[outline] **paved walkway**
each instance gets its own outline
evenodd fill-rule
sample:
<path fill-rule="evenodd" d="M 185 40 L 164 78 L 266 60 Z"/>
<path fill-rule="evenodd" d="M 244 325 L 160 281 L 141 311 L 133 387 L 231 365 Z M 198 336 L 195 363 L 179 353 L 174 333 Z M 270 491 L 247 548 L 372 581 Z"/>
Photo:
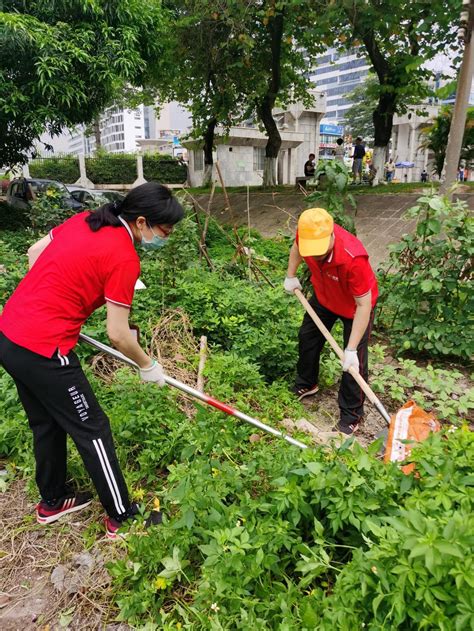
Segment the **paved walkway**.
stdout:
<path fill-rule="evenodd" d="M 356 196 L 357 207 L 356 222 L 357 235 L 365 245 L 370 256 L 372 265 L 376 268 L 389 257 L 388 245 L 398 241 L 402 235 L 413 230 L 416 222 L 402 219 L 406 210 L 415 204 L 421 193 L 391 194 L 365 194 Z M 281 234 L 294 234 L 298 216 L 307 206 L 303 195 L 299 193 L 270 193 L 250 192 L 250 225 L 266 237 L 272 237 Z M 246 193 L 231 193 L 229 197 L 232 208 L 232 212 L 227 208 L 223 194 L 215 195 L 211 210 L 216 219 L 223 223 L 248 224 L 247 197 Z M 195 197 L 203 207 L 207 208 L 210 195 L 199 195 Z M 468 201 L 470 208 L 474 210 L 474 193 L 460 196 Z"/>

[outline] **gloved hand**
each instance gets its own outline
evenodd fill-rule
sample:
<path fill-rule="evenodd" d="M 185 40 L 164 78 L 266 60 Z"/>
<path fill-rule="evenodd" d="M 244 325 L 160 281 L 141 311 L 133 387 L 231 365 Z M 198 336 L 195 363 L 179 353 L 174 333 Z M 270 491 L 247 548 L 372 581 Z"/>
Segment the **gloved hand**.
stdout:
<path fill-rule="evenodd" d="M 344 351 L 344 358 L 342 367 L 343 371 L 347 372 L 351 366 L 359 373 L 359 361 L 357 353 L 357 350 L 351 350 L 347 348 Z"/>
<path fill-rule="evenodd" d="M 302 287 L 298 278 L 296 277 L 286 277 L 284 281 L 284 288 L 288 293 L 292 294 L 296 288 L 297 289 L 302 290 Z"/>
<path fill-rule="evenodd" d="M 165 384 L 162 366 L 154 360 L 152 365 L 148 368 L 141 368 L 139 371 L 141 379 L 145 382 L 152 382 L 157 383 L 162 388 Z"/>

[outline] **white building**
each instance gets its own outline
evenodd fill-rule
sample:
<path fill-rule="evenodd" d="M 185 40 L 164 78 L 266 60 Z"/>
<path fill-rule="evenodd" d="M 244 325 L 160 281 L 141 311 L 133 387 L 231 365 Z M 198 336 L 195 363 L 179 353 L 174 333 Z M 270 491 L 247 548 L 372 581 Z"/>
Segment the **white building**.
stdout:
<path fill-rule="evenodd" d="M 438 114 L 440 109 L 440 105 L 411 106 L 408 111 L 402 115 L 395 115 L 393 123 L 391 155 L 395 162 L 401 162 L 414 163 L 414 167 L 410 168 L 396 168 L 395 178 L 403 182 L 405 179 L 405 174 L 407 182 L 416 181 L 420 181 L 420 175 L 423 169 L 426 169 L 431 179 L 432 165 L 431 167 L 432 158 L 428 149 L 422 149 L 420 146 L 423 140 L 421 129 L 429 125 L 431 119 L 435 118 Z M 426 115 L 422 116 L 416 113 L 422 108 Z"/>
<path fill-rule="evenodd" d="M 133 109 L 126 109 L 115 107 L 108 108 L 100 117 L 101 146 L 110 153 L 136 152 L 139 146 L 138 142 L 145 138 L 145 127 L 144 106 L 140 105 Z M 52 137 L 46 134 L 41 137 L 41 142 L 53 146 L 53 151 L 46 151 L 43 144 L 38 145 L 39 153 L 45 157 L 64 154 L 91 156 L 95 150 L 96 141 L 94 135 L 86 135 L 86 130 L 91 131 L 91 126 L 87 128 L 83 125 L 78 125 L 75 129 L 65 130 L 60 136 Z"/>
<path fill-rule="evenodd" d="M 192 125 L 191 117 L 189 112 L 176 102 L 170 102 L 161 106 L 158 115 L 154 106 L 144 106 L 144 113 L 145 135 L 144 140 L 138 141 L 139 150 L 142 152 L 154 152 L 167 153 L 175 157 L 181 157 L 186 158 L 186 151 L 181 144 L 180 137 L 191 129 Z"/>
<path fill-rule="evenodd" d="M 277 168 L 278 184 L 294 184 L 297 176 L 304 176 L 304 163 L 311 152 L 318 156 L 320 132 L 318 127 L 325 112 L 325 99 L 319 92 L 313 91 L 313 107 L 307 108 L 298 103 L 283 109 L 274 109 L 274 116 L 280 131 L 282 142 Z M 264 161 L 267 136 L 255 127 L 251 126 L 231 127 L 228 134 L 221 128 L 216 129 L 214 163 L 218 162 L 226 186 L 261 186 L 263 179 Z M 203 140 L 189 140 L 182 143 L 189 151 L 188 178 L 191 186 L 199 186 L 203 184 L 204 170 Z"/>
<path fill-rule="evenodd" d="M 356 49 L 343 53 L 338 52 L 334 49 L 329 49 L 326 53 L 317 59 L 317 64 L 315 69 L 309 72 L 309 78 L 315 83 L 318 90 L 326 95 L 326 113 L 322 123 L 343 123 L 345 113 L 352 104 L 347 98 L 348 94 L 353 91 L 356 86 L 364 82 L 369 72 L 370 66 L 369 62 L 363 57 L 358 56 Z"/>

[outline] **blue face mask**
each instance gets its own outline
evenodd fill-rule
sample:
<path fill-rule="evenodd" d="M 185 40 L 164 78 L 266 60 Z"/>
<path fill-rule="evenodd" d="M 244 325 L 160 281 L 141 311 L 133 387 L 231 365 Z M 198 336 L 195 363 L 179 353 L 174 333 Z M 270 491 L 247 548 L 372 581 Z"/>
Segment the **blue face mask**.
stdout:
<path fill-rule="evenodd" d="M 166 245 L 168 238 L 163 237 L 156 235 L 153 231 L 151 227 L 150 229 L 154 235 L 151 240 L 147 240 L 142 234 L 141 247 L 145 250 L 150 251 L 159 249 Z"/>

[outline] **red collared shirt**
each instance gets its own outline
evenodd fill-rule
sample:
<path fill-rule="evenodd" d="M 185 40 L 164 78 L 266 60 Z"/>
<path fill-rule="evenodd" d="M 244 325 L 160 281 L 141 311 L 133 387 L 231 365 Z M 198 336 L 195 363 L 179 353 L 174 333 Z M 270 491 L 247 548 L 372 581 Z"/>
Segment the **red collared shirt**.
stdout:
<path fill-rule="evenodd" d="M 90 213 L 87 211 L 74 216 L 50 232 L 51 243 L 46 247 L 5 305 L 0 318 L 0 330 L 14 343 L 46 357 L 51 357 L 57 351 L 66 356 L 77 342 L 81 327 L 90 314 L 107 301 L 129 308 L 133 300 L 134 288 L 140 272 L 140 262 L 133 243 L 133 236 L 128 226 L 118 227 L 104 227 L 94 233 L 85 220 Z"/>
<path fill-rule="evenodd" d="M 346 318 L 354 318 L 356 307 L 355 297 L 360 297 L 371 291 L 372 308 L 376 305 L 378 294 L 378 289 L 376 277 L 370 265 L 368 254 L 360 240 L 338 225 L 334 223 L 334 248 L 328 257 L 322 261 L 318 261 L 311 257 L 303 257 L 311 272 L 311 280 L 317 298 L 321 305 L 336 314 Z M 298 244 L 298 232 L 295 240 Z"/>

